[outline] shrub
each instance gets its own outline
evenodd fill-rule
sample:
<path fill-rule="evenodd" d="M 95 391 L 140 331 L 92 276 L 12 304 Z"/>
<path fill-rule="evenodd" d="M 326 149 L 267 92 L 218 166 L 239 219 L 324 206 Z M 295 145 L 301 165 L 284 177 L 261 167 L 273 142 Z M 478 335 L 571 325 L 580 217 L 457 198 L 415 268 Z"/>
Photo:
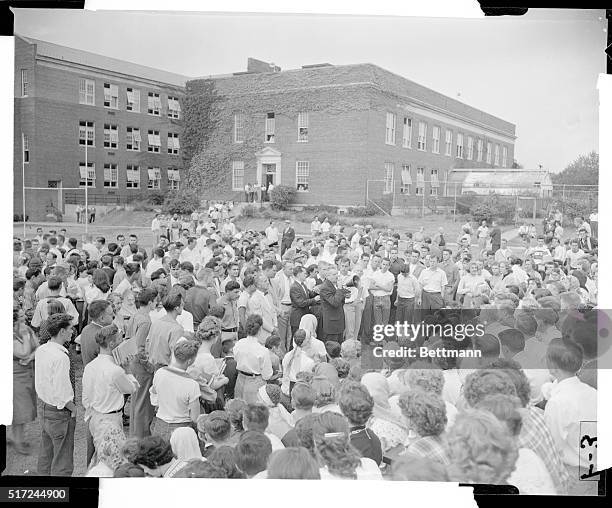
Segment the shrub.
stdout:
<path fill-rule="evenodd" d="M 294 188 L 288 186 L 280 185 L 274 187 L 270 194 L 271 207 L 276 210 L 286 210 L 293 201 L 295 197 L 296 191 Z"/>
<path fill-rule="evenodd" d="M 135 200 L 129 204 L 133 207 L 133 211 L 153 212 L 156 211 L 156 205 L 155 205 L 151 203 L 147 200 Z"/>
<path fill-rule="evenodd" d="M 157 206 L 163 205 L 165 200 L 166 200 L 167 194 L 161 191 L 154 191 L 149 194 L 148 199 L 149 202 L 154 205 L 159 205 Z"/>
<path fill-rule="evenodd" d="M 175 214 L 190 214 L 199 208 L 200 204 L 199 198 L 197 194 L 194 190 L 189 189 L 187 190 L 182 190 L 174 192 L 168 195 L 163 204 L 163 211 L 166 213 Z"/>
<path fill-rule="evenodd" d="M 352 207 L 348 208 L 348 215 L 355 217 L 368 217 L 373 216 L 380 215 L 380 210 L 376 206 L 369 202 L 366 207 Z"/>
<path fill-rule="evenodd" d="M 248 205 L 243 206 L 241 210 L 241 216 L 251 218 L 255 217 L 257 211 L 254 205 L 250 204 L 246 204 Z"/>

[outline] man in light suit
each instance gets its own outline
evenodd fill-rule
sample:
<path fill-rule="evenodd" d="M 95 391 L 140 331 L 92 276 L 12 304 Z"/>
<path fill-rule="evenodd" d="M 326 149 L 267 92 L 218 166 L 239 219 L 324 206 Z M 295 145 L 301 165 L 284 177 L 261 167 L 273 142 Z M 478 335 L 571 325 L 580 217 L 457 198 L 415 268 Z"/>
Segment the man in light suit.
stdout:
<path fill-rule="evenodd" d="M 271 282 L 278 298 L 278 330 L 281 341 L 286 351 L 291 350 L 292 337 L 290 323 L 290 316 L 292 309 L 292 304 L 290 296 L 290 292 L 291 286 L 294 282 L 293 277 L 294 262 L 290 259 L 283 262 L 283 268 L 279 271 Z"/>
<path fill-rule="evenodd" d="M 335 341 L 341 343 L 343 340 L 345 326 L 344 305 L 345 299 L 350 291 L 337 287 L 338 273 L 336 266 L 331 266 L 326 270 L 325 279 L 320 289 L 323 326 L 325 341 Z"/>
<path fill-rule="evenodd" d="M 284 230 L 283 229 L 283 234 L 281 242 L 281 257 L 284 255 L 285 251 L 289 249 L 295 239 L 295 231 L 291 224 L 291 220 L 285 220 L 286 226 Z"/>
<path fill-rule="evenodd" d="M 268 337 L 277 329 L 277 313 L 275 308 L 270 299 L 266 294 L 269 288 L 269 281 L 265 275 L 261 274 L 256 279 L 255 284 L 257 289 L 249 299 L 247 305 L 247 316 L 257 314 L 262 316 L 263 324 L 260 330 L 258 339 L 263 345 Z"/>
<path fill-rule="evenodd" d="M 292 308 L 290 319 L 291 332 L 292 336 L 299 327 L 300 320 L 304 315 L 313 313 L 311 307 L 315 303 L 320 301 L 320 296 L 306 287 L 305 282 L 307 276 L 304 267 L 298 266 L 293 269 L 294 277 L 294 281 L 290 289 L 290 296 Z"/>

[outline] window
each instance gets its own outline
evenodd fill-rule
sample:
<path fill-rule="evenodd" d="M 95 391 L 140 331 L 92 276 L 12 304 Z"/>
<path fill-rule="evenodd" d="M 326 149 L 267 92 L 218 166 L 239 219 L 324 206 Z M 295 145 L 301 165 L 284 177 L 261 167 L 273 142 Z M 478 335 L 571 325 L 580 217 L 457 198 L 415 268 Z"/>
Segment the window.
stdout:
<path fill-rule="evenodd" d="M 21 72 L 21 97 L 27 97 L 29 94 L 29 83 L 28 70 L 26 69 L 22 69 Z"/>
<path fill-rule="evenodd" d="M 438 187 L 430 187 L 430 196 L 438 197 Z"/>
<path fill-rule="evenodd" d="M 424 167 L 417 167 L 417 171 L 416 175 L 417 179 L 417 184 L 421 184 L 421 187 L 424 183 L 424 179 L 425 169 Z"/>
<path fill-rule="evenodd" d="M 114 109 L 118 109 L 118 86 L 107 83 L 104 83 L 104 107 Z"/>
<path fill-rule="evenodd" d="M 177 97 L 168 96 L 168 110 L 167 114 L 168 118 L 179 119 L 181 110 L 179 101 Z"/>
<path fill-rule="evenodd" d="M 432 130 L 432 153 L 434 153 L 439 154 L 440 144 L 440 127 L 436 126 L 434 126 Z"/>
<path fill-rule="evenodd" d="M 243 190 L 244 186 L 244 161 L 232 161 L 232 190 Z"/>
<path fill-rule="evenodd" d="M 79 121 L 79 145 L 86 146 L 95 146 L 95 137 L 94 122 L 84 121 Z"/>
<path fill-rule="evenodd" d="M 309 162 L 305 161 L 296 161 L 296 187 L 298 192 L 305 192 L 309 191 Z"/>
<path fill-rule="evenodd" d="M 489 142 L 487 142 L 486 155 L 486 162 L 489 164 L 491 164 L 492 158 L 492 144 Z"/>
<path fill-rule="evenodd" d="M 431 172 L 431 186 L 439 187 L 439 170 L 437 169 L 432 169 Z"/>
<path fill-rule="evenodd" d="M 126 150 L 136 151 L 140 151 L 141 137 L 139 128 L 127 127 L 126 146 Z"/>
<path fill-rule="evenodd" d="M 298 142 L 308 142 L 308 138 L 309 118 L 308 112 L 302 112 L 298 114 Z"/>
<path fill-rule="evenodd" d="M 473 158 L 473 138 L 472 136 L 468 136 L 467 139 L 467 160 L 472 160 Z"/>
<path fill-rule="evenodd" d="M 89 105 L 95 105 L 95 82 L 84 78 L 80 78 L 79 87 L 79 103 Z"/>
<path fill-rule="evenodd" d="M 495 145 L 494 158 L 494 166 L 499 166 L 500 158 L 500 149 L 499 144 L 497 144 Z"/>
<path fill-rule="evenodd" d="M 422 151 L 426 151 L 426 144 L 427 124 L 424 122 L 419 122 L 419 131 L 417 145 L 417 149 Z"/>
<path fill-rule="evenodd" d="M 447 156 L 451 156 L 452 154 L 452 138 L 453 134 L 451 130 L 446 130 L 445 135 L 445 155 Z"/>
<path fill-rule="evenodd" d="M 148 95 L 147 113 L 156 116 L 160 116 L 161 102 L 159 93 L 155 93 L 149 92 Z"/>
<path fill-rule="evenodd" d="M 126 172 L 126 188 L 131 188 L 135 189 L 140 188 L 140 167 L 137 165 L 128 164 L 126 167 L 127 171 Z"/>
<path fill-rule="evenodd" d="M 160 136 L 159 131 L 155 130 L 148 130 L 148 146 L 147 148 L 148 152 L 159 153 L 161 144 Z"/>
<path fill-rule="evenodd" d="M 274 143 L 275 139 L 275 113 L 270 112 L 266 114 L 265 129 L 265 143 Z"/>
<path fill-rule="evenodd" d="M 118 177 L 117 164 L 113 163 L 105 163 L 104 166 L 104 181 L 103 186 L 106 187 L 117 188 Z"/>
<path fill-rule="evenodd" d="M 245 117 L 243 113 L 238 113 L 234 115 L 234 143 L 240 143 L 244 142 L 245 136 Z"/>
<path fill-rule="evenodd" d="M 406 195 L 410 195 L 412 181 L 411 178 L 410 165 L 404 164 L 403 166 L 402 164 L 400 193 Z"/>
<path fill-rule="evenodd" d="M 170 154 L 178 155 L 180 146 L 179 141 L 179 135 L 176 133 L 168 133 L 168 145 L 167 150 L 169 155 Z"/>
<path fill-rule="evenodd" d="M 140 90 L 131 88 L 127 88 L 127 94 L 126 109 L 129 111 L 140 112 Z"/>
<path fill-rule="evenodd" d="M 403 133 L 402 146 L 406 148 L 411 148 L 412 128 L 412 119 L 405 117 L 404 118 Z"/>
<path fill-rule="evenodd" d="M 148 167 L 148 184 L 147 189 L 160 189 L 161 173 L 160 168 Z"/>
<path fill-rule="evenodd" d="M 422 185 L 417 185 L 415 189 L 415 195 L 420 196 L 424 196 L 424 186 Z"/>
<path fill-rule="evenodd" d="M 482 139 L 478 139 L 477 142 L 477 160 L 478 162 L 482 162 L 483 156 L 483 141 Z"/>
<path fill-rule="evenodd" d="M 382 193 L 389 194 L 393 192 L 393 184 L 394 164 L 389 162 L 385 163 L 384 185 L 384 189 Z"/>
<path fill-rule="evenodd" d="M 463 144 L 463 134 L 459 133 L 457 135 L 456 153 L 456 157 L 459 158 L 463 158 L 463 151 L 464 147 Z"/>
<path fill-rule="evenodd" d="M 104 147 L 107 148 L 116 149 L 118 145 L 118 130 L 117 125 L 104 124 Z"/>
<path fill-rule="evenodd" d="M 168 178 L 168 190 L 179 190 L 180 186 L 180 171 L 175 168 L 170 168 L 167 170 Z"/>
<path fill-rule="evenodd" d="M 386 144 L 395 145 L 395 139 L 396 119 L 396 115 L 392 113 L 387 112 L 386 117 L 386 135 L 385 142 Z"/>
<path fill-rule="evenodd" d="M 502 167 L 507 167 L 507 162 L 508 150 L 507 146 L 503 146 L 502 151 Z"/>
<path fill-rule="evenodd" d="M 84 187 L 86 186 L 95 188 L 96 175 L 95 170 L 95 163 L 89 161 L 86 166 L 84 162 L 79 163 L 79 173 L 80 177 L 79 186 Z"/>
<path fill-rule="evenodd" d="M 29 140 L 27 135 L 23 134 L 22 133 L 22 138 L 23 158 L 23 162 L 25 163 L 29 163 L 30 159 L 29 146 Z"/>

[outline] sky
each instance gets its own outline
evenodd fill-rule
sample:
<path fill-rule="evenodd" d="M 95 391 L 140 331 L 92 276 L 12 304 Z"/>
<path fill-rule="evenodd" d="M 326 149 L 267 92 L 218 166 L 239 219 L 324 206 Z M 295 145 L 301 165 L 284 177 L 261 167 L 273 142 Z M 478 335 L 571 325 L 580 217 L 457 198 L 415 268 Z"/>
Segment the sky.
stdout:
<path fill-rule="evenodd" d="M 516 130 L 515 159 L 528 169 L 540 166 L 557 173 L 579 156 L 598 149 L 598 93 L 596 89 L 598 74 L 605 72 L 605 15 L 603 10 L 563 11 L 549 10 L 533 11 L 522 17 L 474 19 L 424 18 L 408 17 L 273 14 L 223 14 L 174 12 L 60 11 L 15 8 L 15 33 L 85 50 L 193 77 L 245 71 L 248 56 L 274 63 L 285 70 L 323 62 L 335 64 L 372 63 L 515 124 Z"/>

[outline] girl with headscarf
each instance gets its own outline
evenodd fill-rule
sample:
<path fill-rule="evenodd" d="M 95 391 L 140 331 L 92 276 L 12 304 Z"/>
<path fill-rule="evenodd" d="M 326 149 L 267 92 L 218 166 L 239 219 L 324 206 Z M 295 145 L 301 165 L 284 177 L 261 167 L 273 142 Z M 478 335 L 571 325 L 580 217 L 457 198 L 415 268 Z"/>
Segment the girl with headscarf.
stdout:
<path fill-rule="evenodd" d="M 304 352 L 303 346 L 307 345 L 307 332 L 302 329 L 298 329 L 295 333 L 293 339 L 293 349 L 284 356 L 282 362 L 282 369 L 283 375 L 281 383 L 281 391 L 286 397 L 290 397 L 293 387 L 297 381 L 296 376 L 299 372 L 305 371 L 310 372 L 315 364 L 314 360 Z"/>
<path fill-rule="evenodd" d="M 122 430 L 116 426 L 108 426 L 99 436 L 94 443 L 96 451 L 89 469 L 85 476 L 90 477 L 112 477 L 116 468 L 126 462 L 126 460 L 122 452 L 122 448 L 126 441 L 126 437 Z"/>
<path fill-rule="evenodd" d="M 400 412 L 393 409 L 389 402 L 390 395 L 390 391 L 387 380 L 381 373 L 375 372 L 365 374 L 360 381 L 367 389 L 374 401 L 373 414 L 367 426 L 380 438 L 383 453 L 397 446 L 405 443 L 408 438 L 408 428 L 406 423 Z"/>
<path fill-rule="evenodd" d="M 299 329 L 305 330 L 307 335 L 306 340 L 302 346 L 303 352 L 316 362 L 324 361 L 328 355 L 324 343 L 317 339 L 317 328 L 318 322 L 316 317 L 312 314 L 307 314 L 301 317 L 299 325 Z"/>
<path fill-rule="evenodd" d="M 200 448 L 197 436 L 194 430 L 189 427 L 182 427 L 174 430 L 171 435 L 170 442 L 174 454 L 178 460 L 185 461 L 195 459 L 204 460 Z"/>
<path fill-rule="evenodd" d="M 267 384 L 260 387 L 257 394 L 260 403 L 264 404 L 269 410 L 269 415 L 268 426 L 265 431 L 273 434 L 282 440 L 285 436 L 293 427 L 293 420 L 290 414 L 280 402 L 281 398 L 281 391 L 279 385 Z"/>

